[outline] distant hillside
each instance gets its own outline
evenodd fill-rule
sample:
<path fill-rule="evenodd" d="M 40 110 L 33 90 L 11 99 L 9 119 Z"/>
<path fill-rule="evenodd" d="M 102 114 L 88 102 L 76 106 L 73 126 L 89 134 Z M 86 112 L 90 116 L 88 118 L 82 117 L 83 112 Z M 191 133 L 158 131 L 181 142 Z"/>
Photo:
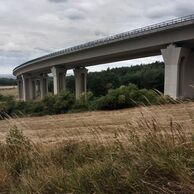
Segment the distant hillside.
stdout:
<path fill-rule="evenodd" d="M 2 76 L 1 78 L 0 76 L 0 86 L 13 86 L 17 84 L 16 79 L 13 77 L 6 77 Z"/>

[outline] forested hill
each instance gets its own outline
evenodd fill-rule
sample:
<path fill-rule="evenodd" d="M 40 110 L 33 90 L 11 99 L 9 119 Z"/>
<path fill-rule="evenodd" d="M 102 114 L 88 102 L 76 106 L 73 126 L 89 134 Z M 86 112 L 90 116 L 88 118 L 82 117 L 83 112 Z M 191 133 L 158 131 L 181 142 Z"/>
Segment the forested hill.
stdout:
<path fill-rule="evenodd" d="M 94 96 L 98 96 L 105 95 L 109 89 L 113 88 L 117 88 L 122 85 L 127 85 L 130 83 L 136 84 L 141 90 L 141 88 L 152 89 L 156 89 L 162 92 L 163 92 L 164 84 L 164 63 L 162 62 L 155 62 L 150 64 L 144 65 L 139 65 L 128 67 L 122 67 L 118 68 L 108 69 L 106 71 L 98 72 L 92 72 L 88 74 L 88 90 L 92 92 L 93 92 Z M 67 76 L 67 88 L 72 91 L 74 91 L 74 78 L 73 76 L 69 76 L 68 78 Z"/>
<path fill-rule="evenodd" d="M 13 86 L 17 84 L 16 80 L 12 78 L 8 78 L 2 77 L 4 78 L 0 78 L 0 86 Z"/>
<path fill-rule="evenodd" d="M 124 67 L 109 69 L 109 67 L 106 71 L 98 72 L 90 72 L 88 75 L 88 90 L 92 92 L 94 96 L 98 96 L 105 95 L 109 89 L 116 88 L 117 88 L 122 85 L 127 85 L 130 83 L 136 84 L 141 90 L 141 88 L 152 89 L 156 89 L 162 92 L 163 92 L 164 82 L 164 64 L 161 62 L 155 62 L 150 64 L 144 65 L 139 65 L 128 67 Z M 16 80 L 8 78 L 0 78 L 0 86 L 5 86 L 16 85 Z M 69 76 L 66 78 L 67 84 L 67 89 L 74 92 L 75 90 L 75 85 L 74 76 Z M 50 78 L 49 87 L 50 91 L 53 86 L 52 85 L 52 78 Z"/>

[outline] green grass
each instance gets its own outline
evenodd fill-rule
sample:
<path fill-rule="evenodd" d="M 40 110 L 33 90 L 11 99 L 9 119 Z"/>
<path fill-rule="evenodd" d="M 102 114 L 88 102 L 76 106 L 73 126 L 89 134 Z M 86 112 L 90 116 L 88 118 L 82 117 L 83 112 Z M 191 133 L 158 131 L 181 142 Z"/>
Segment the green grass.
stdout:
<path fill-rule="evenodd" d="M 113 139 L 106 142 L 101 141 L 100 136 L 96 137 L 96 142 L 85 142 L 87 141 L 77 142 L 69 141 L 47 146 L 33 143 L 29 138 L 25 137 L 21 131 L 14 126 L 7 135 L 5 142 L 2 142 L 0 146 L 0 193 L 27 194 L 60 194 L 64 193 L 87 194 L 119 194 L 140 193 L 144 194 L 165 193 L 194 193 L 194 140 L 193 135 L 189 133 L 187 129 L 181 125 L 171 121 L 167 128 L 160 125 L 155 118 L 147 119 L 142 116 L 137 125 L 132 126 L 132 130 L 125 131 L 119 130 Z"/>

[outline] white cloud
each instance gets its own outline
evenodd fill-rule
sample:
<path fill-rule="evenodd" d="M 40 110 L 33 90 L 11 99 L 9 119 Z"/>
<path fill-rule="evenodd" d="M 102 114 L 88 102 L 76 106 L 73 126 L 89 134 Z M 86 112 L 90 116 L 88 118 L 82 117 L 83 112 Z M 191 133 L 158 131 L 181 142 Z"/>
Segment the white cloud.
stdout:
<path fill-rule="evenodd" d="M 140 0 L 136 1 L 128 0 L 99 0 L 95 1 L 87 0 L 40 0 L 36 1 L 32 0 L 0 0 L 0 73 L 11 73 L 12 69 L 21 63 L 38 56 L 84 42 L 125 31 L 173 18 L 193 13 L 194 11 L 194 0 L 173 0 L 175 1 L 167 0 L 160 1 L 158 0 Z M 123 64 L 142 63 L 146 62 L 146 59 L 132 61 L 119 63 L 119 65 Z M 107 66 L 115 66 L 115 63 L 102 66 L 90 67 L 91 70 L 100 70 Z M 155 57 L 148 60 L 155 60 Z"/>

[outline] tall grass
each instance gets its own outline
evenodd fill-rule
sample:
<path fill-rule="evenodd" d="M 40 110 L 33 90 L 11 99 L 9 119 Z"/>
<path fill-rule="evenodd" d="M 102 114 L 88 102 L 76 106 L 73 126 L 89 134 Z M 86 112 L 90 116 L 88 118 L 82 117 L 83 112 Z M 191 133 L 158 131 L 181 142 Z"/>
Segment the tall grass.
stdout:
<path fill-rule="evenodd" d="M 192 133 L 188 132 L 193 130 L 193 126 L 188 126 L 190 130 L 184 126 L 171 120 L 167 126 L 158 123 L 157 119 L 153 117 L 149 118 L 143 116 L 136 125 L 129 123 L 126 129 L 116 131 L 113 139 L 105 141 L 101 141 L 100 134 L 95 134 L 97 140 L 92 142 L 86 141 L 69 141 L 63 142 L 50 146 L 35 144 L 20 131 L 17 127 L 13 127 L 6 136 L 6 140 L 0 144 L 0 193 L 27 194 L 55 194 L 69 193 L 84 194 L 118 194 L 141 193 L 145 194 L 164 193 L 194 193 L 194 139 Z"/>

